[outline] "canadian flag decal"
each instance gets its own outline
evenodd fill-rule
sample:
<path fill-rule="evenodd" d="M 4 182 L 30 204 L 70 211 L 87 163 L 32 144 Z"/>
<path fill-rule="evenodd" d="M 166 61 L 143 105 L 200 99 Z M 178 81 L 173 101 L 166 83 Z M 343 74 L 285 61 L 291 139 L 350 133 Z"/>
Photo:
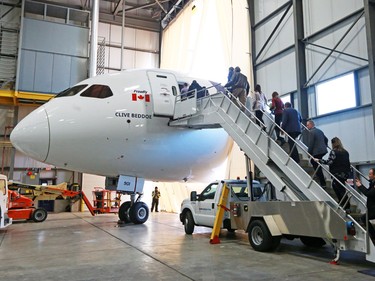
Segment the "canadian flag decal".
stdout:
<path fill-rule="evenodd" d="M 141 95 L 143 94 L 132 93 L 132 101 L 145 100 L 145 102 L 150 102 L 150 96 L 149 94 Z"/>

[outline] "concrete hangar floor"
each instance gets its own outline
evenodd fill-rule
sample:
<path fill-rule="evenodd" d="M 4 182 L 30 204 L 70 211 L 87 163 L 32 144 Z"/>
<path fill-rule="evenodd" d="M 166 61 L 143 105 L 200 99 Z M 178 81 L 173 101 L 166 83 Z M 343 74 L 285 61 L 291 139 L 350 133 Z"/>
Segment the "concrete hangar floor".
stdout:
<path fill-rule="evenodd" d="M 246 233 L 238 231 L 233 235 L 224 230 L 221 231 L 221 244 L 211 245 L 209 241 L 212 229 L 197 226 L 193 235 L 185 235 L 183 227 L 179 221 L 178 214 L 164 213 L 151 213 L 147 222 L 142 225 L 129 224 L 121 227 L 117 223 L 117 214 L 104 214 L 93 217 L 88 213 L 66 213 L 50 214 L 45 222 L 40 223 L 26 222 L 17 222 L 0 232 L 0 262 L 1 280 L 7 281 L 20 280 L 135 280 L 139 281 L 154 280 L 306 280 L 375 280 L 375 277 L 358 272 L 363 270 L 375 272 L 375 264 L 366 261 L 364 255 L 356 252 L 342 252 L 339 266 L 328 263 L 333 257 L 333 251 L 329 245 L 317 250 L 305 247 L 299 240 L 289 240 L 283 239 L 277 251 L 270 253 L 262 253 L 254 251 L 249 244 Z"/>

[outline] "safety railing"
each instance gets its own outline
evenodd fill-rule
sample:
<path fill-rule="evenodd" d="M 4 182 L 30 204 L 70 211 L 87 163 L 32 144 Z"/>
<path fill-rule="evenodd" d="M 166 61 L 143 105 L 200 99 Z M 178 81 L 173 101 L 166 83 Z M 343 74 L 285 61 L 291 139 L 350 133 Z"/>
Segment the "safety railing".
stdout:
<path fill-rule="evenodd" d="M 314 157 L 308 153 L 306 146 L 303 144 L 299 138 L 295 139 L 293 138 L 287 133 L 277 124 L 275 122 L 273 118 L 267 114 L 263 114 L 263 118 L 268 118 L 267 122 L 271 125 L 269 129 L 264 129 L 264 132 L 267 133 L 269 139 L 271 139 L 271 136 L 276 128 L 280 129 L 283 134 L 293 142 L 293 146 L 291 147 L 286 160 L 285 165 L 287 165 L 289 161 L 292 161 L 291 154 L 293 149 L 297 149 L 308 157 L 308 161 Z M 314 179 L 319 167 L 322 167 L 326 172 L 333 180 L 337 180 L 339 184 L 345 188 L 346 192 L 345 196 L 342 198 L 347 198 L 355 200 L 361 205 L 362 205 L 364 210 L 367 210 L 365 201 L 361 194 L 351 187 L 342 184 L 326 167 L 319 163 L 318 162 L 318 166 L 310 177 L 310 182 L 306 184 L 308 187 L 312 185 L 313 182 L 317 182 Z M 234 100 L 235 102 L 247 116 L 255 122 L 260 124 L 265 127 L 265 121 L 257 118 L 255 114 L 251 111 L 244 105 L 239 103 L 239 102 L 229 91 L 224 94 L 229 97 L 233 103 Z M 344 213 L 346 212 L 343 207 L 345 202 L 338 202 L 338 209 L 341 209 Z M 195 91 L 193 98 L 196 98 L 197 94 Z M 201 99 L 196 99 L 197 103 L 199 103 Z M 193 113 L 191 114 L 197 113 L 197 111 Z M 205 98 L 210 98 L 209 96 Z"/>
<path fill-rule="evenodd" d="M 326 166 L 320 163 L 318 163 L 317 167 L 311 176 L 311 180 L 309 185 L 311 185 L 317 172 L 318 172 L 319 167 L 321 168 L 330 176 L 332 180 L 337 182 L 341 186 L 345 189 L 345 193 L 341 200 L 338 203 L 338 209 L 341 209 L 342 212 L 347 213 L 345 209 L 346 204 L 352 199 L 359 203 L 361 205 L 361 209 L 365 210 L 366 218 L 366 222 L 368 222 L 368 212 L 366 204 L 366 199 L 357 191 L 351 186 L 347 184 L 342 184 L 337 177 L 332 174 Z M 268 118 L 268 122 L 271 123 L 270 129 L 266 131 L 269 137 L 269 139 L 277 127 L 286 137 L 291 139 L 294 143 L 288 154 L 288 159 L 285 165 L 292 159 L 291 154 L 294 148 L 298 149 L 307 156 L 308 160 L 315 158 L 310 154 L 308 153 L 306 145 L 301 141 L 302 134 L 302 130 L 309 130 L 302 122 L 301 125 L 302 129 L 300 135 L 295 139 L 285 132 L 279 125 L 275 123 L 274 119 L 269 116 L 264 110 L 262 118 Z M 265 124 L 264 120 L 259 120 L 252 111 L 251 111 L 243 105 L 242 109 L 244 110 L 249 117 L 261 123 L 259 124 Z M 369 181 L 361 172 L 352 165 L 351 164 L 351 169 L 360 175 L 368 181 Z M 358 227 L 359 223 L 353 219 L 353 220 Z M 367 230 L 369 225 L 366 225 Z M 230 98 L 233 99 L 234 97 Z"/>
<path fill-rule="evenodd" d="M 173 117 L 174 119 L 178 119 L 188 117 L 197 113 L 199 104 L 200 104 L 202 98 L 203 98 L 209 95 L 209 89 L 214 88 L 218 86 L 220 86 L 220 84 L 216 84 L 209 87 L 204 87 L 200 90 L 194 89 L 180 94 L 176 96 L 175 103 L 174 113 Z"/>
<path fill-rule="evenodd" d="M 348 241 L 348 247 L 359 248 L 363 249 L 362 240 L 369 248 L 369 236 L 363 225 L 358 222 L 353 214 L 348 214 L 345 209 L 345 201 L 339 202 L 330 196 L 331 195 L 314 180 L 317 168 L 312 176 L 308 173 L 291 159 L 290 154 L 278 146 L 272 138 L 273 132 L 277 126 L 285 135 L 293 141 L 293 148 L 296 147 L 302 152 L 307 155 L 308 160 L 314 157 L 308 153 L 305 145 L 298 139 L 293 139 L 276 124 L 271 116 L 264 114 L 262 120 L 257 119 L 254 112 L 250 111 L 245 105 L 237 103 L 230 102 L 228 96 L 233 100 L 234 98 L 229 94 L 217 93 L 197 100 L 197 114 L 193 115 L 189 118 L 178 120 L 173 126 L 187 126 L 198 129 L 203 128 L 206 124 L 210 129 L 217 125 L 223 127 L 238 143 L 247 155 L 251 155 L 255 156 L 254 161 L 264 168 L 264 172 L 271 176 L 271 182 L 275 181 L 276 186 L 283 180 L 283 184 L 277 187 L 280 192 L 282 192 L 293 201 L 298 201 L 313 200 L 323 201 L 346 221 L 351 222 L 360 230 L 357 234 L 356 239 Z M 352 200 L 358 203 L 362 211 L 366 210 L 366 216 L 368 217 L 367 213 L 366 202 L 362 195 L 350 186 L 343 185 L 347 193 L 349 199 L 344 200 Z M 320 165 L 327 173 L 331 178 L 341 184 L 341 182 L 332 174 L 324 166 Z M 256 120 L 262 124 L 268 117 L 267 129 L 263 130 L 261 125 L 256 125 Z M 277 175 L 269 171 L 275 168 L 282 173 Z M 284 185 L 289 181 L 291 185 Z M 257 142 L 261 137 L 261 142 Z M 251 140 L 251 144 L 247 143 Z M 254 148 L 250 150 L 250 146 Z M 180 102 L 185 102 L 179 99 Z"/>
<path fill-rule="evenodd" d="M 358 193 L 359 198 L 361 198 L 362 205 L 366 205 L 366 201 L 365 197 L 355 190 L 355 184 L 353 181 L 353 187 L 349 184 L 344 184 L 335 177 L 329 172 L 329 168 L 324 164 L 317 162 L 318 166 L 317 167 L 314 171 L 314 175 L 312 176 L 315 176 L 319 168 L 319 167 L 323 170 L 328 174 L 331 175 L 332 182 L 335 181 L 346 190 L 342 198 L 339 202 L 339 205 L 344 206 L 346 206 L 348 202 L 349 203 L 352 196 L 353 191 L 357 193 Z M 370 181 L 367 177 L 351 164 L 350 163 L 350 167 L 353 180 L 359 175 L 365 179 L 368 183 Z M 307 131 L 309 130 L 302 122 L 301 124 L 302 128 Z M 313 158 L 313 156 L 309 154 L 308 153 L 309 159 L 309 160 Z M 330 152 L 332 149 L 328 144 L 327 147 Z M 305 146 L 305 151 L 307 148 L 307 146 Z M 358 199 L 357 196 L 356 199 Z"/>

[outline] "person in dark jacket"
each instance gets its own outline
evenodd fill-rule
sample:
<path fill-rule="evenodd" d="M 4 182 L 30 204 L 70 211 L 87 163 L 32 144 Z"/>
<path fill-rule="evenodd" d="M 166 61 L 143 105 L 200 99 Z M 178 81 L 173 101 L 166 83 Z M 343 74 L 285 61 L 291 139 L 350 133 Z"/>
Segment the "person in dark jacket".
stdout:
<path fill-rule="evenodd" d="M 334 179 L 332 183 L 332 187 L 334 191 L 338 198 L 338 201 L 343 203 L 343 204 L 347 201 L 346 205 L 341 206 L 345 209 L 350 209 L 350 203 L 345 195 L 346 191 L 345 187 L 343 186 L 348 178 L 350 174 L 351 170 L 349 157 L 349 153 L 345 150 L 340 139 L 335 136 L 331 141 L 332 149 L 327 160 L 319 159 L 315 158 L 314 160 L 322 164 L 329 165 L 329 169 L 331 173 L 339 182 Z"/>
<path fill-rule="evenodd" d="M 234 68 L 233 67 L 229 67 L 227 79 L 227 82 L 230 82 L 232 78 L 232 76 L 234 72 Z"/>
<path fill-rule="evenodd" d="M 375 219 L 375 168 L 371 168 L 368 175 L 369 177 L 369 188 L 367 189 L 361 182 L 358 178 L 354 181 L 357 187 L 367 198 L 367 203 L 366 203 L 368 214 L 368 219 L 369 221 Z M 375 232 L 374 228 L 371 223 L 372 222 L 368 222 L 368 229 L 370 237 L 373 242 L 375 239 Z M 361 218 L 362 222 L 366 224 L 366 214 L 364 214 Z"/>
<path fill-rule="evenodd" d="M 309 130 L 307 146 L 308 146 L 308 153 L 314 157 L 310 161 L 314 169 L 317 170 L 316 174 L 320 181 L 320 185 L 324 188 L 326 187 L 326 181 L 321 167 L 314 159 L 322 159 L 327 152 L 327 148 L 328 140 L 324 133 L 320 129 L 316 128 L 313 120 L 308 120 L 306 125 Z"/>
<path fill-rule="evenodd" d="M 204 90 L 196 80 L 193 80 L 191 84 L 188 89 L 188 97 L 193 96 L 194 94 L 194 90 L 198 91 L 197 92 L 197 98 L 203 97 L 202 96 L 203 93 L 204 95 Z"/>
<path fill-rule="evenodd" d="M 238 106 L 243 110 L 245 110 L 246 99 L 247 93 L 247 89 L 249 86 L 247 79 L 245 75 L 241 73 L 241 69 L 237 66 L 235 69 L 230 81 L 223 87 L 230 88 L 232 93 L 232 97 L 231 100 Z M 237 99 L 238 98 L 240 102 L 240 104 L 238 104 Z"/>
<path fill-rule="evenodd" d="M 283 114 L 282 120 L 282 124 L 281 128 L 291 137 L 288 137 L 288 142 L 290 150 L 290 155 L 293 160 L 298 163 L 300 162 L 299 156 L 298 152 L 297 147 L 294 142 L 297 137 L 301 134 L 301 126 L 300 124 L 302 120 L 300 114 L 296 109 L 292 108 L 292 106 L 290 102 L 286 102 L 285 104 L 285 108 Z"/>
<path fill-rule="evenodd" d="M 285 142 L 284 138 L 280 136 L 280 126 L 281 124 L 284 107 L 284 104 L 280 98 L 278 92 L 276 92 L 276 91 L 272 93 L 272 103 L 270 109 L 273 113 L 275 117 L 275 122 L 278 126 L 275 127 L 275 129 L 277 140 L 278 141 L 280 142 L 280 145 L 283 145 Z"/>

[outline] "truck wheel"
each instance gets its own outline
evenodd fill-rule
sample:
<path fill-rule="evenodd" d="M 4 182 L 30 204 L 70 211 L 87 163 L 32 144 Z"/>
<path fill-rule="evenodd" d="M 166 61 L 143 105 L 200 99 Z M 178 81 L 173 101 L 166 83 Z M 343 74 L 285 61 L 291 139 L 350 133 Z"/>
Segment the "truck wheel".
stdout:
<path fill-rule="evenodd" d="M 136 202 L 130 207 L 129 216 L 130 220 L 135 224 L 142 224 L 147 221 L 149 214 L 149 210 L 147 206 L 144 202 Z"/>
<path fill-rule="evenodd" d="M 254 250 L 264 252 L 271 251 L 275 249 L 279 246 L 281 238 L 281 236 L 272 236 L 267 226 L 264 221 L 259 220 L 255 220 L 250 223 L 248 234 L 249 241 L 251 245 Z"/>
<path fill-rule="evenodd" d="M 31 215 L 31 219 L 35 222 L 42 222 L 46 220 L 48 214 L 46 210 L 42 208 L 38 208 L 34 210 Z"/>
<path fill-rule="evenodd" d="M 306 246 L 314 248 L 319 248 L 323 247 L 326 243 L 322 238 L 315 237 L 301 236 L 300 239 L 302 243 Z"/>
<path fill-rule="evenodd" d="M 130 201 L 126 201 L 120 206 L 118 215 L 120 220 L 126 223 L 130 223 L 131 221 L 129 215 L 129 211 L 131 204 L 131 202 Z"/>
<path fill-rule="evenodd" d="M 193 217 L 190 211 L 188 211 L 185 213 L 184 220 L 184 229 L 186 234 L 192 234 L 194 230 L 194 226 L 195 226 Z"/>

